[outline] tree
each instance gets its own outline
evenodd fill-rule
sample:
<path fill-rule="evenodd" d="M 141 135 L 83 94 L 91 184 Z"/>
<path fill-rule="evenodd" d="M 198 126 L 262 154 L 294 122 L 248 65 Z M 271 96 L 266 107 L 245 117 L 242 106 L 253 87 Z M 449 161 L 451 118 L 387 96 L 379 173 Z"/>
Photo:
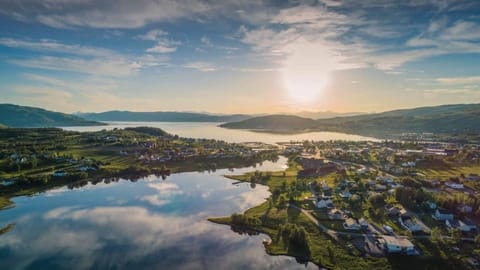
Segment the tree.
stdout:
<path fill-rule="evenodd" d="M 451 237 L 452 237 L 454 242 L 456 243 L 460 242 L 460 241 L 462 237 L 462 231 L 460 229 L 456 228 L 451 231 Z"/>
<path fill-rule="evenodd" d="M 434 242 L 440 242 L 442 241 L 442 237 L 440 228 L 439 227 L 435 227 L 431 229 L 430 238 L 431 241 Z"/>
<path fill-rule="evenodd" d="M 37 168 L 38 162 L 38 160 L 34 155 L 31 160 L 31 165 L 32 169 L 33 169 Z"/>

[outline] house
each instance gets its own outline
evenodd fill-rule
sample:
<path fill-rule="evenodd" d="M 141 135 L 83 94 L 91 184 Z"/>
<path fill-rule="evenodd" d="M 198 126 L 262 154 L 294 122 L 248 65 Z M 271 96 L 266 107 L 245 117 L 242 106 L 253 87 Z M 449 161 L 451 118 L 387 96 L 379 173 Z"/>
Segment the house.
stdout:
<path fill-rule="evenodd" d="M 92 166 L 83 166 L 81 167 L 77 170 L 84 172 L 92 171 L 96 171 L 98 169 Z"/>
<path fill-rule="evenodd" d="M 480 176 L 477 174 L 469 174 L 466 178 L 467 181 L 478 181 L 480 180 Z"/>
<path fill-rule="evenodd" d="M 15 182 L 16 181 L 5 179 L 0 183 L 2 186 L 10 186 L 14 184 Z"/>
<path fill-rule="evenodd" d="M 410 215 L 406 214 L 401 214 L 398 220 L 401 226 L 405 229 L 411 232 L 417 232 L 422 231 L 422 228 Z"/>
<path fill-rule="evenodd" d="M 320 209 L 327 208 L 331 208 L 333 207 L 333 203 L 331 199 L 322 199 L 324 198 L 321 199 L 316 203 L 316 207 Z"/>
<path fill-rule="evenodd" d="M 374 186 L 374 190 L 380 192 L 388 191 L 387 190 L 387 186 L 385 185 L 377 184 Z"/>
<path fill-rule="evenodd" d="M 469 264 L 475 267 L 480 265 L 480 264 L 477 259 L 473 258 L 474 257 L 470 257 L 466 259 Z"/>
<path fill-rule="evenodd" d="M 357 231 L 361 229 L 361 226 L 356 219 L 350 218 L 347 218 L 343 224 L 344 229 L 349 230 L 357 230 Z"/>
<path fill-rule="evenodd" d="M 437 207 L 436 203 L 431 201 L 427 201 L 426 203 L 426 207 L 427 205 L 428 209 L 433 210 L 435 210 Z"/>
<path fill-rule="evenodd" d="M 343 220 L 345 219 L 345 215 L 344 212 L 338 209 L 334 208 L 335 209 L 331 209 L 328 214 L 329 219 L 336 220 Z"/>
<path fill-rule="evenodd" d="M 53 176 L 59 177 L 63 177 L 67 175 L 67 172 L 62 170 L 58 170 L 60 171 L 55 171 L 53 174 Z"/>
<path fill-rule="evenodd" d="M 339 195 L 341 198 L 345 198 L 348 199 L 352 197 L 352 194 L 348 191 L 343 191 L 339 193 Z"/>
<path fill-rule="evenodd" d="M 369 225 L 368 221 L 364 218 L 363 217 L 359 219 L 358 222 L 360 225 L 362 230 L 363 229 L 365 230 L 368 229 Z"/>
<path fill-rule="evenodd" d="M 369 186 L 373 186 L 377 184 L 376 183 L 375 181 L 370 179 L 371 180 L 369 180 L 365 183 Z"/>
<path fill-rule="evenodd" d="M 437 208 L 432 216 L 434 219 L 442 221 L 449 220 L 453 220 L 453 214 L 443 209 L 439 209 Z"/>
<path fill-rule="evenodd" d="M 389 216 L 397 216 L 401 213 L 401 209 L 398 207 L 394 206 L 390 204 L 386 204 L 384 208 L 386 212 Z"/>
<path fill-rule="evenodd" d="M 452 220 L 447 220 L 446 219 L 445 224 L 449 230 L 458 229 L 459 229 L 463 232 L 469 232 L 473 230 L 476 230 L 476 226 L 474 223 L 466 221 L 458 220 L 454 220 L 456 219 Z"/>
<path fill-rule="evenodd" d="M 450 182 L 452 181 L 447 181 L 446 183 L 445 181 L 445 186 L 449 187 L 453 189 L 463 189 L 464 187 L 464 185 L 460 183 Z"/>
<path fill-rule="evenodd" d="M 456 208 L 458 212 L 465 214 L 468 214 L 472 212 L 473 210 L 474 209 L 470 206 L 465 204 L 461 204 L 463 205 L 460 205 Z"/>
<path fill-rule="evenodd" d="M 406 238 L 397 237 L 384 235 L 382 237 L 384 245 L 384 247 L 387 253 L 397 253 L 412 254 L 416 254 L 415 247 L 411 241 L 410 241 Z"/>

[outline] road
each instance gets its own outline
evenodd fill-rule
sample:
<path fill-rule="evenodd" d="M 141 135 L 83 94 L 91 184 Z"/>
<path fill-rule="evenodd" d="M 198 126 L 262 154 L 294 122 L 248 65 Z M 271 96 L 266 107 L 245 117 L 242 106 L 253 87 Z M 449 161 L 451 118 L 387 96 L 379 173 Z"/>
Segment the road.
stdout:
<path fill-rule="evenodd" d="M 377 246 L 375 241 L 378 236 L 392 236 L 392 235 L 387 234 L 386 235 L 384 231 L 373 224 L 369 224 L 370 232 L 368 233 L 345 232 L 341 232 L 329 229 L 324 225 L 319 222 L 311 213 L 311 211 L 304 209 L 293 204 L 288 204 L 288 206 L 294 208 L 298 210 L 302 213 L 309 219 L 317 226 L 319 227 L 321 231 L 327 234 L 334 239 L 338 241 L 338 235 L 347 235 L 359 237 L 364 237 L 365 241 L 365 251 L 369 252 L 372 256 L 383 256 L 384 252 L 381 248 Z M 431 235 L 413 235 L 412 238 L 417 239 L 428 239 Z M 475 238 L 462 237 L 461 240 L 464 241 L 475 241 Z M 452 239 L 452 237 L 450 236 L 441 235 L 440 237 L 443 239 Z M 374 232 L 379 233 L 375 236 Z M 397 237 L 399 236 L 395 234 L 393 236 Z"/>

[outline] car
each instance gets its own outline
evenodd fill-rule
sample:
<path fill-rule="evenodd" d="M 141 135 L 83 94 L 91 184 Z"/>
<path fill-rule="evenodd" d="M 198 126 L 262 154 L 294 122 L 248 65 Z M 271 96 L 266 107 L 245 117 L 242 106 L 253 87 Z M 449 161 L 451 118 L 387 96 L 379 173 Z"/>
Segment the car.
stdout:
<path fill-rule="evenodd" d="M 385 231 L 389 234 L 393 234 L 394 233 L 393 228 L 385 224 L 384 223 L 383 227 Z"/>

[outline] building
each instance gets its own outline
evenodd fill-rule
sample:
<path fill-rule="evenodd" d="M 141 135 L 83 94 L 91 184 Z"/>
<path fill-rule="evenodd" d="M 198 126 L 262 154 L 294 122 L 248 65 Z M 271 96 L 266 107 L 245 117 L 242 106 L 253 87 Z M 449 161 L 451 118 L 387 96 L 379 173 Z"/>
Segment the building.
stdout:
<path fill-rule="evenodd" d="M 467 214 L 472 213 L 473 209 L 471 206 L 465 204 L 461 204 L 463 205 L 460 205 L 456 208 L 458 212 L 465 214 Z"/>
<path fill-rule="evenodd" d="M 467 221 L 457 220 L 453 219 L 455 220 L 447 220 L 446 219 L 445 224 L 449 230 L 458 229 L 459 229 L 463 232 L 469 232 L 477 229 L 476 225 L 474 223 Z"/>
<path fill-rule="evenodd" d="M 316 204 L 316 207 L 320 209 L 328 208 L 332 208 L 333 207 L 333 203 L 331 199 L 322 199 L 324 198 L 320 199 Z"/>
<path fill-rule="evenodd" d="M 445 186 L 449 187 L 453 189 L 463 189 L 464 187 L 464 185 L 460 183 L 457 183 L 449 181 L 447 182 L 445 182 Z"/>
<path fill-rule="evenodd" d="M 384 206 L 386 213 L 390 216 L 397 216 L 401 213 L 401 209 L 398 207 L 388 204 Z"/>
<path fill-rule="evenodd" d="M 60 171 L 55 171 L 53 174 L 53 176 L 60 177 L 66 176 L 67 174 L 67 172 L 62 170 L 58 170 Z"/>
<path fill-rule="evenodd" d="M 345 214 L 341 210 L 334 208 L 335 209 L 331 209 L 328 214 L 329 219 L 336 220 L 344 220 L 345 218 Z"/>
<path fill-rule="evenodd" d="M 437 208 L 432 216 L 434 219 L 442 221 L 448 220 L 452 220 L 454 219 L 453 214 L 443 209 L 439 209 Z"/>
<path fill-rule="evenodd" d="M 368 229 L 369 225 L 368 221 L 364 218 L 363 217 L 359 219 L 358 222 L 360 225 L 362 230 L 363 229 L 365 230 Z"/>
<path fill-rule="evenodd" d="M 385 236 L 382 236 L 384 244 L 384 247 L 387 253 L 395 253 L 412 254 L 416 254 L 415 246 L 414 246 L 412 242 L 405 238 L 403 238 L 391 236 L 383 235 Z"/>
<path fill-rule="evenodd" d="M 355 230 L 357 231 L 361 229 L 361 226 L 356 219 L 351 218 L 347 218 L 343 224 L 344 229 L 349 230 Z"/>
<path fill-rule="evenodd" d="M 352 197 L 352 194 L 348 191 L 343 191 L 339 193 L 339 196 L 342 198 L 348 199 Z"/>
<path fill-rule="evenodd" d="M 417 232 L 422 231 L 422 227 L 410 216 L 406 214 L 402 214 L 401 216 L 400 214 L 399 221 L 400 225 L 405 229 L 411 232 Z"/>

